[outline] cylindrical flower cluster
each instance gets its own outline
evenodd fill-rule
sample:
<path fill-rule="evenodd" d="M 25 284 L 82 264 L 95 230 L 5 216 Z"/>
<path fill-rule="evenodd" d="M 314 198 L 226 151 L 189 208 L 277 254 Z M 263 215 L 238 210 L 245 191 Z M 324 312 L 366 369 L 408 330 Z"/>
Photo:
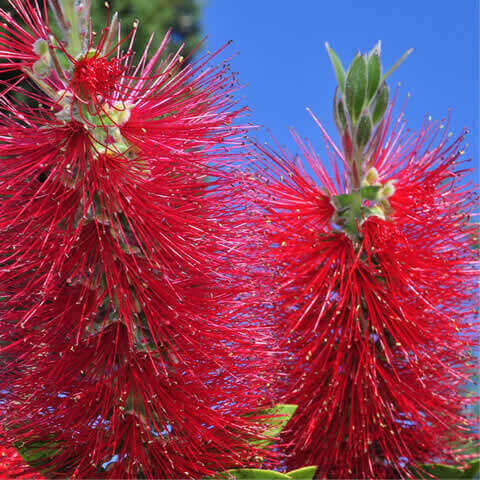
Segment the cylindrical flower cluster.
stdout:
<path fill-rule="evenodd" d="M 0 332 L 3 425 L 9 440 L 22 448 L 47 452 L 33 465 L 48 476 L 132 478 L 199 477 L 252 461 L 259 450 L 247 441 L 255 437 L 252 421 L 243 414 L 254 411 L 263 399 L 266 334 L 257 323 L 245 324 L 245 306 L 255 295 L 247 251 L 246 217 L 235 197 L 231 166 L 238 161 L 243 130 L 233 124 L 242 112 L 231 96 L 238 86 L 227 65 L 211 66 L 211 59 L 221 51 L 187 64 L 179 52 L 172 56 L 163 54 L 169 35 L 149 60 L 145 51 L 134 66 L 131 49 L 137 25 L 129 36 L 122 39 L 117 15 L 96 39 L 89 27 L 88 1 L 50 1 L 63 37 L 53 36 L 45 13 L 37 2 L 16 0 L 11 3 L 22 23 L 4 12 L 0 43 L 5 60 L 0 66 L 0 71 L 16 71 L 18 80 L 10 88 L 31 98 L 30 105 L 21 105 L 4 91 L 0 124 Z"/>
<path fill-rule="evenodd" d="M 261 176 L 259 201 L 264 207 L 270 234 L 270 261 L 279 275 L 276 292 L 277 319 L 284 324 L 289 380 L 282 385 L 284 399 L 299 406 L 284 440 L 290 443 L 287 463 L 290 468 L 316 464 L 318 478 L 392 478 L 415 476 L 414 465 L 438 461 L 453 461 L 454 441 L 460 441 L 468 431 L 461 388 L 470 378 L 475 363 L 470 351 L 475 339 L 473 327 L 476 306 L 475 227 L 470 218 L 477 198 L 465 178 L 468 171 L 462 156 L 463 135 L 454 141 L 443 124 L 427 121 L 416 135 L 406 129 L 402 114 L 392 126 L 392 106 L 387 110 L 388 88 L 381 74 L 378 45 L 369 55 L 358 55 L 346 73 L 334 52 L 329 50 L 340 83 L 333 106 L 343 148 L 338 149 L 314 116 L 327 143 L 330 166 L 323 164 L 310 146 L 294 136 L 306 162 L 258 144 L 255 151 Z"/>
<path fill-rule="evenodd" d="M 455 460 L 454 441 L 462 440 L 469 428 L 462 388 L 471 377 L 476 284 L 475 228 L 469 218 L 478 200 L 466 178 L 462 136 L 452 140 L 445 125 L 428 120 L 417 134 L 406 129 L 403 113 L 395 121 L 386 80 L 402 59 L 384 75 L 380 61 L 380 43 L 368 55 L 357 54 L 347 71 L 327 44 L 338 82 L 333 105 L 342 148 L 336 146 L 314 115 L 327 145 L 329 165 L 323 164 L 311 146 L 293 134 L 306 162 L 281 149 L 246 142 L 247 126 L 238 125 L 245 110 L 233 98 L 238 86 L 227 64 L 211 65 L 224 48 L 193 61 L 168 52 L 169 33 L 157 51 L 136 56 L 132 50 L 138 24 L 123 38 L 117 14 L 99 34 L 91 30 L 90 0 L 47 0 L 22 0 L 11 0 L 12 13 L 0 10 L 0 74 L 4 74 L 0 96 L 0 409 L 2 457 L 18 450 L 30 466 L 17 455 L 8 460 L 3 474 L 77 478 L 205 478 L 229 469 L 262 465 L 270 467 L 282 457 L 288 470 L 315 464 L 317 478 L 411 478 L 422 463 Z M 266 449 L 287 421 L 271 416 L 274 400 L 289 403 L 283 411 L 296 412 L 276 449 Z M 284 478 L 298 478 L 312 467 Z"/>

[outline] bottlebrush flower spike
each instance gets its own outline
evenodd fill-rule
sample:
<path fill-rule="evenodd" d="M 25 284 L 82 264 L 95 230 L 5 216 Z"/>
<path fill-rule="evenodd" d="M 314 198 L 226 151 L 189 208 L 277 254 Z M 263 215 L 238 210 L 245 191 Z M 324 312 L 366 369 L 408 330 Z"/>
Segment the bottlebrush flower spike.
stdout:
<path fill-rule="evenodd" d="M 49 455 L 36 467 L 48 477 L 170 478 L 199 477 L 250 463 L 255 466 L 258 450 L 246 442 L 258 433 L 245 413 L 256 409 L 264 394 L 264 346 L 269 340 L 259 322 L 246 326 L 244 320 L 254 284 L 243 245 L 248 243 L 246 215 L 233 196 L 235 180 L 228 168 L 240 159 L 243 129 L 232 124 L 243 111 L 231 97 L 238 86 L 227 65 L 209 66 L 215 54 L 203 57 L 195 64 L 183 62 L 180 52 L 170 57 L 163 55 L 169 36 L 149 61 L 146 50 L 134 68 L 130 49 L 121 51 L 119 22 L 115 16 L 92 48 L 92 32 L 85 30 L 88 2 L 50 1 L 64 36 L 60 40 L 43 34 L 36 41 L 45 42 L 50 56 L 28 64 L 26 55 L 18 65 L 37 89 L 31 93 L 17 84 L 13 88 L 40 102 L 37 107 L 16 104 L 1 96 L 0 131 L 0 366 L 2 421 L 9 442 L 18 441 L 26 448 L 47 444 Z M 19 0 L 11 4 L 27 13 L 32 32 L 43 32 L 37 4 Z M 21 27 L 11 22 L 9 36 L 22 35 Z"/>
<path fill-rule="evenodd" d="M 443 124 L 427 121 L 417 135 L 405 129 L 403 113 L 391 127 L 393 104 L 387 109 L 388 90 L 381 76 L 379 44 L 368 56 L 357 56 L 346 74 L 334 52 L 330 50 L 340 83 L 335 100 L 336 121 L 342 138 L 343 152 L 333 143 L 314 116 L 327 142 L 333 177 L 311 148 L 294 135 L 309 168 L 283 151 L 257 145 L 256 154 L 264 178 L 262 200 L 271 228 L 271 261 L 276 271 L 281 272 L 276 303 L 288 334 L 290 384 L 284 390 L 284 400 L 299 405 L 287 438 L 290 443 L 288 468 L 317 464 L 319 478 L 393 478 L 415 476 L 410 467 L 416 464 L 455 460 L 452 442 L 466 436 L 468 422 L 462 411 L 466 401 L 461 394 L 461 387 L 469 378 L 475 361 L 469 352 L 474 342 L 476 256 L 473 249 L 475 228 L 469 220 L 477 198 L 466 178 L 468 171 L 462 156 L 463 135 L 452 142 Z"/>

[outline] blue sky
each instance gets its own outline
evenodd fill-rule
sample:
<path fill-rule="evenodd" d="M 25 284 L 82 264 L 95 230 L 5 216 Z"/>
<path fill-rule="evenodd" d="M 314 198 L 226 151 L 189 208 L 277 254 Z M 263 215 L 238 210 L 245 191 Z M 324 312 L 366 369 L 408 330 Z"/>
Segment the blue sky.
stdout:
<path fill-rule="evenodd" d="M 280 143 L 292 147 L 287 127 L 294 126 L 301 136 L 310 139 L 320 154 L 323 150 L 321 134 L 304 108 L 309 106 L 336 140 L 336 130 L 331 116 L 335 79 L 324 45 L 326 40 L 336 50 L 344 64 L 348 64 L 357 50 L 368 51 L 378 40 L 382 40 L 382 63 L 387 69 L 410 47 L 416 49 L 389 80 L 391 87 L 401 81 L 399 96 L 400 100 L 411 94 L 406 111 L 408 126 L 412 129 L 418 129 L 426 114 L 440 120 L 452 109 L 451 131 L 459 134 L 464 126 L 470 129 L 467 152 L 476 165 L 475 180 L 479 178 L 478 155 L 478 97 L 479 12 L 477 0 L 415 0 L 391 1 L 369 0 L 344 0 L 340 2 L 321 0 L 209 0 L 204 8 L 203 29 L 208 36 L 207 47 L 212 50 L 230 39 L 234 41 L 230 51 L 239 53 L 232 61 L 233 69 L 239 72 L 240 82 L 246 86 L 242 91 L 244 101 L 252 110 L 251 121 L 268 127 Z M 268 135 L 262 130 L 257 136 L 263 140 Z"/>

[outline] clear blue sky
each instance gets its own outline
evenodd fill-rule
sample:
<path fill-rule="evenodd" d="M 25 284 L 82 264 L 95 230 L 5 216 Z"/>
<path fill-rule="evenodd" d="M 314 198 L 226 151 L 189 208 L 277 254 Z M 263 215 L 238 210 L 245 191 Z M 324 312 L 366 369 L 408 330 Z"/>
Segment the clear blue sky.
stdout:
<path fill-rule="evenodd" d="M 309 105 L 336 140 L 336 132 L 331 116 L 335 78 L 323 44 L 327 41 L 336 50 L 344 64 L 348 64 L 357 50 L 368 51 L 378 40 L 382 40 L 382 60 L 387 69 L 410 47 L 416 49 L 391 78 L 390 85 L 401 82 L 399 97 L 402 101 L 411 92 L 406 112 L 409 128 L 418 129 L 426 114 L 438 119 L 445 117 L 452 107 L 451 131 L 458 134 L 464 126 L 470 128 L 468 156 L 474 158 L 476 183 L 479 177 L 478 156 L 478 93 L 479 17 L 478 0 L 404 0 L 400 2 L 392 0 L 344 0 L 339 2 L 322 0 L 207 0 L 203 21 L 204 32 L 209 36 L 207 47 L 212 50 L 231 39 L 235 42 L 229 51 L 239 53 L 232 61 L 233 69 L 239 72 L 240 83 L 246 85 L 242 92 L 245 102 L 252 110 L 251 121 L 268 127 L 280 143 L 292 147 L 287 128 L 293 125 L 302 137 L 309 138 L 320 154 L 323 150 L 321 134 L 304 108 Z M 266 132 L 259 132 L 257 136 L 262 139 L 267 137 Z"/>

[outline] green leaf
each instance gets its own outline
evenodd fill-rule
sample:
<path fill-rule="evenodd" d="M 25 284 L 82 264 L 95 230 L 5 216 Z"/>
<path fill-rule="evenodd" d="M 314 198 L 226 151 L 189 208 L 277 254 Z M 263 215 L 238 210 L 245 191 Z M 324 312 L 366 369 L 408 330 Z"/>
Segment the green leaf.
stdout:
<path fill-rule="evenodd" d="M 325 43 L 326 48 L 332 64 L 336 75 L 338 83 L 340 90 L 343 96 L 345 89 L 345 71 L 343 66 L 339 58 L 335 52 L 331 48 L 328 43 Z"/>
<path fill-rule="evenodd" d="M 361 188 L 360 191 L 361 194 L 364 199 L 373 201 L 377 200 L 378 194 L 382 187 L 378 185 L 372 185 L 370 186 L 366 186 Z"/>
<path fill-rule="evenodd" d="M 246 468 L 244 469 L 233 469 L 223 473 L 219 475 L 223 475 L 227 474 L 226 476 L 216 477 L 215 478 L 223 479 L 250 480 L 256 480 L 254 479 L 263 480 L 289 480 L 292 478 L 285 474 L 278 472 L 270 470 L 254 469 Z"/>
<path fill-rule="evenodd" d="M 460 478 L 467 479 L 472 479 L 479 478 L 480 468 L 480 460 L 475 460 L 471 462 L 470 463 L 468 468 L 464 470 L 463 476 Z"/>
<path fill-rule="evenodd" d="M 56 441 L 34 441 L 26 445 L 19 442 L 13 444 L 26 463 L 34 467 L 40 468 L 48 463 L 51 459 L 62 450 Z"/>
<path fill-rule="evenodd" d="M 377 94 L 376 99 L 375 105 L 373 110 L 372 117 L 373 125 L 377 125 L 383 118 L 388 106 L 389 96 L 389 90 L 386 84 L 383 84 Z"/>
<path fill-rule="evenodd" d="M 338 104 L 338 116 L 341 123 L 343 126 L 343 128 L 344 130 L 347 124 L 346 116 L 344 108 L 343 102 L 341 99 Z"/>
<path fill-rule="evenodd" d="M 433 464 L 421 465 L 414 470 L 413 472 L 417 478 L 424 480 L 432 478 L 432 474 L 435 478 L 442 479 L 472 479 L 479 478 L 480 466 L 480 460 L 476 459 L 468 463 L 468 466 L 464 468 L 459 466 L 455 466 L 440 464 Z"/>
<path fill-rule="evenodd" d="M 308 466 L 306 467 L 301 468 L 288 472 L 287 471 L 288 478 L 289 477 L 294 480 L 313 480 L 315 472 L 317 467 L 315 466 Z"/>
<path fill-rule="evenodd" d="M 343 134 L 347 124 L 347 120 L 346 117 L 342 98 L 338 99 L 338 95 L 339 87 L 337 87 L 335 92 L 334 101 L 334 118 L 335 122 L 340 134 Z"/>
<path fill-rule="evenodd" d="M 297 405 L 289 404 L 277 404 L 271 408 L 260 411 L 260 415 L 268 417 L 260 421 L 270 426 L 262 434 L 269 437 L 276 437 L 280 434 L 287 424 L 297 409 Z"/>
<path fill-rule="evenodd" d="M 373 54 L 377 54 L 379 57 L 381 53 L 381 40 L 379 40 L 375 45 L 370 52 L 369 51 L 368 57 L 372 56 Z"/>
<path fill-rule="evenodd" d="M 252 420 L 252 422 L 265 425 L 265 429 L 260 433 L 264 438 L 250 440 L 249 443 L 259 448 L 263 448 L 273 443 L 273 442 L 279 435 L 297 409 L 297 405 L 287 404 L 277 404 L 272 407 L 263 409 L 244 415 Z"/>
<path fill-rule="evenodd" d="M 345 83 L 345 95 L 347 108 L 352 119 L 353 124 L 355 124 L 362 111 L 366 99 L 367 81 L 367 65 L 364 57 L 358 54 L 353 61 L 348 71 Z"/>
<path fill-rule="evenodd" d="M 368 65 L 367 98 L 367 104 L 372 99 L 375 94 L 380 83 L 381 72 L 381 68 L 380 57 L 378 53 L 374 52 L 369 56 L 368 61 Z"/>
<path fill-rule="evenodd" d="M 348 208 L 352 205 L 353 201 L 353 195 L 351 194 L 340 194 L 333 197 L 332 201 L 336 209 L 341 211 Z"/>
<path fill-rule="evenodd" d="M 357 126 L 356 137 L 356 144 L 359 148 L 359 150 L 363 150 L 363 149 L 367 144 L 370 139 L 372 131 L 372 123 L 369 115 L 362 115 L 359 121 Z"/>
<path fill-rule="evenodd" d="M 434 478 L 441 479 L 458 479 L 462 478 L 464 471 L 461 469 L 453 466 L 440 464 L 433 464 L 429 465 L 422 465 L 422 470 L 415 472 L 419 479 L 429 479 L 433 478 L 427 474 L 434 475 Z"/>

